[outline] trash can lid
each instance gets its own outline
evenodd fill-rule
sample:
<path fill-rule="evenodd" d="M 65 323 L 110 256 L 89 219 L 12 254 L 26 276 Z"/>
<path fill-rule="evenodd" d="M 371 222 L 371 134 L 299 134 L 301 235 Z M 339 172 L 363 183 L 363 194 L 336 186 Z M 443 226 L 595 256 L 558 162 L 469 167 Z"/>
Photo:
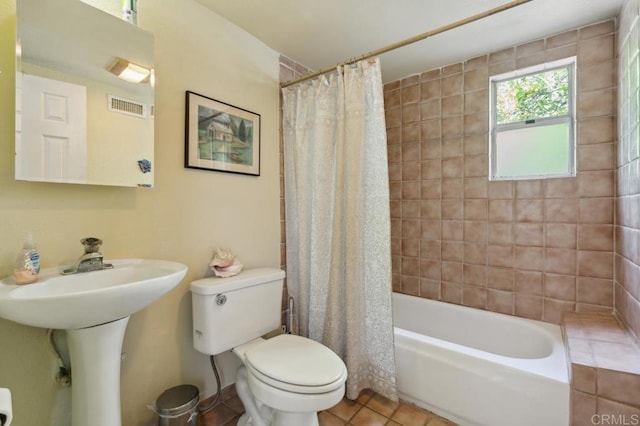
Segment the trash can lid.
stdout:
<path fill-rule="evenodd" d="M 193 408 L 198 404 L 199 391 L 197 387 L 192 385 L 180 385 L 166 390 L 157 398 L 156 405 L 159 415 L 177 415 L 187 412 Z"/>

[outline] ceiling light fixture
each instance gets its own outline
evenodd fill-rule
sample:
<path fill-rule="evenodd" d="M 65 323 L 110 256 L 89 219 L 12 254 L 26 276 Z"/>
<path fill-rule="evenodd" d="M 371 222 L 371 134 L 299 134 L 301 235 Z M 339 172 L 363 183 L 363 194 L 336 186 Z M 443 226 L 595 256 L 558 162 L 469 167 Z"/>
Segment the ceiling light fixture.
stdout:
<path fill-rule="evenodd" d="M 137 83 L 145 82 L 149 77 L 151 73 L 151 70 L 147 68 L 130 62 L 121 58 L 116 58 L 116 61 L 110 66 L 109 71 L 120 78 L 128 82 Z"/>

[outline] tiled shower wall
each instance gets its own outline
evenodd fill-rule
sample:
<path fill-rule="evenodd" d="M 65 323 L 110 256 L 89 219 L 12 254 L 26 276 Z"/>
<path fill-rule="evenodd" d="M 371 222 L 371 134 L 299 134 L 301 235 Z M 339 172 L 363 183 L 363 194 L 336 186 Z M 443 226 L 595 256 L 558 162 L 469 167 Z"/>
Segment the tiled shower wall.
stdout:
<path fill-rule="evenodd" d="M 614 186 L 616 91 L 615 21 L 607 21 L 482 56 L 386 84 L 385 101 L 391 192 L 393 279 L 394 291 L 535 319 L 558 323 L 564 311 L 611 312 L 613 304 Z M 489 76 L 570 56 L 577 56 L 577 177 L 540 180 L 488 181 L 488 102 Z"/>
<path fill-rule="evenodd" d="M 619 73 L 618 80 L 619 94 L 618 98 L 619 112 L 618 132 L 619 142 L 617 161 L 617 202 L 615 276 L 615 307 L 619 314 L 636 336 L 640 336 L 640 201 L 639 116 L 640 112 L 639 103 L 639 53 L 638 44 L 639 30 L 638 26 L 639 6 L 637 0 L 629 0 L 621 12 L 618 45 L 618 55 Z"/>

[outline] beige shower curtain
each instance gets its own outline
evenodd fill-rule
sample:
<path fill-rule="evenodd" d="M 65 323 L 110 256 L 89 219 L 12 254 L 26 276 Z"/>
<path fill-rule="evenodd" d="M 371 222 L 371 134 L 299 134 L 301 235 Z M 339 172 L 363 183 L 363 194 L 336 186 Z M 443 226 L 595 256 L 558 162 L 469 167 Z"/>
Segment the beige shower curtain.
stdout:
<path fill-rule="evenodd" d="M 362 389 L 369 388 L 390 399 L 396 400 L 391 293 L 390 226 L 386 136 L 381 75 L 378 59 L 369 59 L 356 64 L 340 67 L 337 72 L 283 89 L 283 113 L 287 255 L 287 282 L 290 293 L 295 299 L 299 332 L 328 346 L 344 359 L 349 374 L 346 395 L 354 400 Z"/>

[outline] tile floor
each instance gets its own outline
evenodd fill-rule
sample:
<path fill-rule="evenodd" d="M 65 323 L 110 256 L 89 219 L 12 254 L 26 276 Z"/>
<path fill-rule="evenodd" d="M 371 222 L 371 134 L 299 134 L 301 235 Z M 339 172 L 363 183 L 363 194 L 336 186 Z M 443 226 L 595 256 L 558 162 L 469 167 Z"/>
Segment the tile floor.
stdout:
<path fill-rule="evenodd" d="M 435 414 L 404 402 L 393 402 L 388 399 L 369 390 L 364 390 L 356 400 L 352 401 L 345 398 L 335 406 L 319 414 L 319 426 L 380 426 L 384 425 L 395 426 L 454 426 L 454 423 Z M 211 410 L 200 416 L 199 426 L 235 426 L 240 415 L 244 412 L 244 408 L 233 387 L 233 386 L 223 389 L 222 401 Z"/>

